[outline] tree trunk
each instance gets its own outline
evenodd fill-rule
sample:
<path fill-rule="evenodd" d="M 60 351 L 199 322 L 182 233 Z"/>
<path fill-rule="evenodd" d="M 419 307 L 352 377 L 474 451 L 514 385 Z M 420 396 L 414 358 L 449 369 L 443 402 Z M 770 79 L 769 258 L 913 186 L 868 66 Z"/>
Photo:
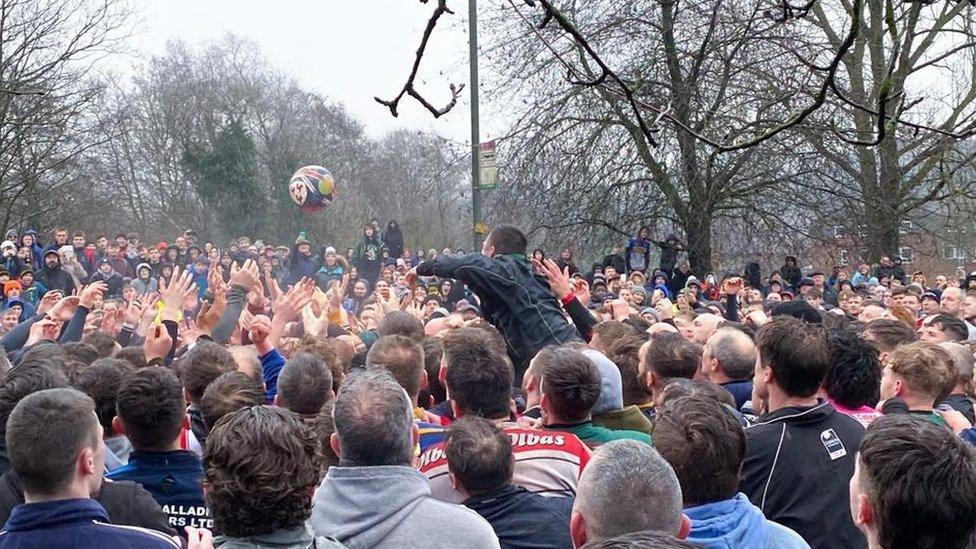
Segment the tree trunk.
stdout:
<path fill-rule="evenodd" d="M 879 261 L 882 256 L 895 257 L 899 254 L 899 247 L 900 237 L 899 232 L 901 219 L 892 208 L 883 207 L 879 204 L 874 207 L 869 207 L 866 217 L 868 244 L 868 257 L 873 262 Z"/>
<path fill-rule="evenodd" d="M 709 214 L 699 209 L 689 208 L 689 213 L 683 224 L 686 240 L 686 248 L 692 272 L 701 279 L 712 269 L 712 250 L 711 239 L 712 221 Z"/>

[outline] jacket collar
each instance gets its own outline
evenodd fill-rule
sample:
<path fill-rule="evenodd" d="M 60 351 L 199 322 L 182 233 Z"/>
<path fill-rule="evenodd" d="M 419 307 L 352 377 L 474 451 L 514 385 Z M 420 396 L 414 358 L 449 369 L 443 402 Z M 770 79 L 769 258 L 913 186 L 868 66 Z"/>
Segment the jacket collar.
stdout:
<path fill-rule="evenodd" d="M 202 469 L 202 465 L 199 458 L 192 452 L 184 450 L 180 450 L 164 452 L 147 452 L 133 450 L 130 455 L 129 460 L 129 466 L 136 466 L 154 469 L 164 469 L 168 470 L 177 469 L 182 469 L 195 470 Z"/>
<path fill-rule="evenodd" d="M 792 421 L 796 422 L 816 420 L 823 418 L 834 413 L 834 409 L 829 405 L 828 401 L 819 398 L 817 405 L 807 407 L 793 406 L 785 407 L 760 417 L 753 426 L 764 425 L 784 421 Z"/>
<path fill-rule="evenodd" d="M 4 528 L 9 531 L 20 531 L 52 528 L 58 526 L 75 523 L 108 522 L 109 518 L 104 508 L 97 501 L 90 499 L 69 499 L 46 502 L 22 504 L 14 508 Z"/>
<path fill-rule="evenodd" d="M 510 484 L 496 490 L 476 496 L 471 496 L 462 503 L 464 505 L 473 509 L 477 509 L 483 506 L 492 504 L 497 500 L 506 499 L 526 489 L 518 486 Z"/>
<path fill-rule="evenodd" d="M 304 526 L 300 526 L 296 528 L 286 529 L 279 529 L 267 534 L 255 535 L 242 538 L 237 538 L 226 536 L 216 536 L 214 540 L 214 546 L 219 547 L 224 544 L 232 542 L 243 543 L 259 547 L 289 547 L 308 546 L 314 539 Z"/>

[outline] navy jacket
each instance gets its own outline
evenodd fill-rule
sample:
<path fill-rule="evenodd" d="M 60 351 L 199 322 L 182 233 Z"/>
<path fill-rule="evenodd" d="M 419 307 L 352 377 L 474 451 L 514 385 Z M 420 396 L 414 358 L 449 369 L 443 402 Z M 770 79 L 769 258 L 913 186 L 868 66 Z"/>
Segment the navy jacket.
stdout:
<path fill-rule="evenodd" d="M 751 399 L 753 388 L 753 382 L 751 378 L 746 380 L 734 381 L 721 384 L 722 387 L 732 395 L 735 401 L 735 406 L 737 410 L 741 410 L 743 404 Z"/>
<path fill-rule="evenodd" d="M 522 487 L 510 485 L 497 491 L 467 499 L 463 504 L 476 512 L 490 523 L 497 536 L 501 549 L 571 549 L 573 545 L 570 536 L 569 522 L 574 499 L 570 497 L 545 497 L 528 491 Z"/>
<path fill-rule="evenodd" d="M 534 274 L 526 258 L 521 255 L 501 255 L 490 258 L 479 253 L 461 255 L 440 255 L 417 266 L 417 273 L 422 276 L 435 276 L 460 280 L 478 296 L 484 315 L 504 336 L 508 345 L 508 353 L 515 367 L 516 383 L 520 383 L 529 362 L 536 353 L 547 345 L 559 345 L 571 341 L 581 341 L 580 333 L 565 318 L 561 307 L 553 295 L 547 282 L 541 275 Z"/>
<path fill-rule="evenodd" d="M 117 548 L 178 549 L 182 546 L 177 539 L 152 530 L 130 526 L 111 525 L 105 508 L 92 499 L 70 499 L 48 502 L 25 504 L 16 507 L 0 533 L 0 549 L 36 549 L 57 547 L 62 549 Z"/>
<path fill-rule="evenodd" d="M 167 452 L 154 452 L 132 451 L 127 465 L 110 472 L 106 477 L 112 480 L 129 480 L 142 485 L 153 497 L 168 517 L 170 526 L 182 533 L 185 526 L 212 528 L 212 520 L 206 507 L 202 491 L 203 467 L 199 458 L 190 451 L 178 450 Z"/>

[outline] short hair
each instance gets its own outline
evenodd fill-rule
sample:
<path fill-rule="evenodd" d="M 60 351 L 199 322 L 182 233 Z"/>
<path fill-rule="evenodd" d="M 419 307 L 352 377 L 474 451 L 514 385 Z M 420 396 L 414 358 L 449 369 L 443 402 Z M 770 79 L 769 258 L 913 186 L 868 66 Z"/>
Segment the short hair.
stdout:
<path fill-rule="evenodd" d="M 974 356 L 970 348 L 965 345 L 955 342 L 943 342 L 938 344 L 951 357 L 956 376 L 955 384 L 971 385 L 974 371 Z"/>
<path fill-rule="evenodd" d="M 446 391 L 439 379 L 439 371 L 444 353 L 444 349 L 443 338 L 427 338 L 423 341 L 424 359 L 424 367 L 427 374 L 427 380 L 428 382 L 427 391 L 434 399 L 436 403 L 442 402 L 446 400 Z"/>
<path fill-rule="evenodd" d="M 490 244 L 495 247 L 496 254 L 518 254 L 525 255 L 527 247 L 527 238 L 521 230 L 512 225 L 503 224 L 497 226 L 492 229 L 487 239 Z"/>
<path fill-rule="evenodd" d="M 332 376 L 332 391 L 337 394 L 348 364 L 344 364 L 339 351 L 335 340 L 321 340 L 307 335 L 298 341 L 298 345 L 293 349 L 293 353 L 306 352 L 317 356 L 326 362 L 330 369 Z"/>
<path fill-rule="evenodd" d="M 248 375 L 237 371 L 224 373 L 209 385 L 200 401 L 199 406 L 204 422 L 208 429 L 212 429 L 221 418 L 242 408 L 261 405 L 267 402 L 263 386 Z"/>
<path fill-rule="evenodd" d="M 663 405 L 670 401 L 693 396 L 703 397 L 728 406 L 736 410 L 736 401 L 729 391 L 714 382 L 707 380 L 699 380 L 683 378 L 672 378 L 664 383 L 657 398 L 656 405 Z"/>
<path fill-rule="evenodd" d="M 644 359 L 649 368 L 662 378 L 667 379 L 679 377 L 692 379 L 700 367 L 701 361 L 701 347 L 684 339 L 679 333 L 661 333 L 652 339 L 646 349 Z"/>
<path fill-rule="evenodd" d="M 757 334 L 757 345 L 762 365 L 771 368 L 777 383 L 788 396 L 811 397 L 820 388 L 829 366 L 830 360 L 825 331 L 819 324 L 813 324 L 788 316 L 775 318 L 761 328 Z"/>
<path fill-rule="evenodd" d="M 89 366 L 101 357 L 99 351 L 92 345 L 88 343 L 76 342 L 70 342 L 62 345 L 63 350 L 69 358 L 80 362 L 86 366 Z"/>
<path fill-rule="evenodd" d="M 673 468 L 680 483 L 684 506 L 695 506 L 733 498 L 738 490 L 740 470 L 745 456 L 746 440 L 744 430 L 730 410 L 717 401 L 703 396 L 692 396 L 669 401 L 657 412 L 654 430 L 654 446 Z"/>
<path fill-rule="evenodd" d="M 940 395 L 947 394 L 955 384 L 956 378 L 955 368 L 951 356 L 937 344 L 919 341 L 896 348 L 890 355 L 888 365 L 892 373 L 897 375 L 905 380 L 912 392 L 921 396 L 937 400 Z"/>
<path fill-rule="evenodd" d="M 317 415 L 332 392 L 332 374 L 326 362 L 316 355 L 302 352 L 290 357 L 278 376 L 277 389 L 280 405 L 300 415 Z"/>
<path fill-rule="evenodd" d="M 227 415 L 220 420 L 207 438 L 204 454 L 204 480 L 209 486 L 206 495 L 207 505 L 213 515 L 215 527 L 224 535 L 239 537 L 267 534 L 277 530 L 301 527 L 311 514 L 311 489 L 319 480 L 320 459 L 317 455 L 314 433 L 295 414 L 285 409 L 262 405 L 243 408 Z"/>
<path fill-rule="evenodd" d="M 411 434 L 413 422 L 412 407 L 404 390 L 387 371 L 378 369 L 365 369 L 350 374 L 338 392 L 333 412 L 335 430 L 339 437 L 341 463 L 345 465 L 366 466 L 408 465 L 412 463 L 414 446 Z"/>
<path fill-rule="evenodd" d="M 579 549 L 697 549 L 699 545 L 680 540 L 667 533 L 650 530 L 634 532 L 611 538 L 589 541 Z"/>
<path fill-rule="evenodd" d="M 822 315 L 808 303 L 802 300 L 780 302 L 770 310 L 770 317 L 792 317 L 810 323 L 819 324 L 822 320 Z"/>
<path fill-rule="evenodd" d="M 259 382 L 263 382 L 263 368 L 259 357 L 254 347 L 241 345 L 227 347 L 228 352 L 232 355 L 236 364 L 237 371 L 244 373 Z"/>
<path fill-rule="evenodd" d="M 180 358 L 178 368 L 183 385 L 186 389 L 191 402 L 197 403 L 202 397 L 207 386 L 221 375 L 228 372 L 236 371 L 237 366 L 232 355 L 222 345 L 208 341 L 201 341 Z"/>
<path fill-rule="evenodd" d="M 114 337 L 104 332 L 96 331 L 84 336 L 82 342 L 91 345 L 97 352 L 99 358 L 107 358 L 111 356 L 115 350 L 117 343 Z"/>
<path fill-rule="evenodd" d="M 378 336 L 399 335 L 407 337 L 419 343 L 423 341 L 425 333 L 423 323 L 411 314 L 404 311 L 397 310 L 386 314 L 380 322 L 377 328 Z"/>
<path fill-rule="evenodd" d="M 726 376 L 734 380 L 739 380 L 749 378 L 754 374 L 757 351 L 755 344 L 750 336 L 740 329 L 735 327 L 720 327 L 709 339 L 707 344 L 711 352 L 711 356 L 717 360 Z"/>
<path fill-rule="evenodd" d="M 125 433 L 136 450 L 145 451 L 164 451 L 179 437 L 184 421 L 186 410 L 182 388 L 176 375 L 169 370 L 162 368 L 146 368 L 127 373 L 117 391 L 116 411 L 125 428 Z"/>
<path fill-rule="evenodd" d="M 946 313 L 940 313 L 933 316 L 927 323 L 931 325 L 936 326 L 945 333 L 953 341 L 966 341 L 968 337 L 968 329 L 964 321 Z"/>
<path fill-rule="evenodd" d="M 514 370 L 507 357 L 498 353 L 482 331 L 474 328 L 465 328 L 451 332 L 445 339 L 445 348 L 444 355 L 447 368 L 445 384 L 451 399 L 464 415 L 470 414 L 490 419 L 508 418 L 509 414 L 512 386 L 514 378 Z"/>
<path fill-rule="evenodd" d="M 645 340 L 633 333 L 617 339 L 607 347 L 606 357 L 618 367 L 621 375 L 623 402 L 625 406 L 646 402 L 650 396 L 639 378 L 640 349 Z"/>
<path fill-rule="evenodd" d="M 420 389 L 421 378 L 424 371 L 424 360 L 423 349 L 420 343 L 409 337 L 401 335 L 383 336 L 376 340 L 370 348 L 366 356 L 366 368 L 384 368 L 394 377 L 412 399 L 415 399 Z"/>
<path fill-rule="evenodd" d="M 920 418 L 903 415 L 887 415 L 874 420 L 868 428 L 859 447 L 860 479 L 874 510 L 880 546 L 891 549 L 914 548 L 967 548 L 971 544 L 976 523 L 976 459 L 972 448 L 951 431 Z"/>
<path fill-rule="evenodd" d="M 94 414 L 95 405 L 91 398 L 75 389 L 67 388 L 55 388 L 38 391 L 24 397 L 14 408 L 7 419 L 5 439 L 11 466 L 20 478 L 26 494 L 55 495 L 73 480 L 76 458 L 85 447 L 97 448 L 101 443 Z"/>
<path fill-rule="evenodd" d="M 880 318 L 868 322 L 864 330 L 864 336 L 873 342 L 880 352 L 889 352 L 902 344 L 914 342 L 918 340 L 918 334 L 914 328 L 900 321 L 892 319 Z"/>
<path fill-rule="evenodd" d="M 36 360 L 29 362 L 23 361 L 8 372 L 0 385 L 0 428 L 4 428 L 11 413 L 19 401 L 28 395 L 42 390 L 58 388 L 68 388 L 70 384 L 66 374 L 55 364 L 45 361 Z"/>
<path fill-rule="evenodd" d="M 637 531 L 654 530 L 674 534 L 678 532 L 682 519 L 682 497 L 679 482 L 671 465 L 650 445 L 632 440 L 615 440 L 602 445 L 595 450 L 580 477 L 574 508 L 584 517 L 589 539 L 605 539 Z M 633 503 L 621 505 L 621 501 Z"/>
<path fill-rule="evenodd" d="M 115 434 L 112 425 L 112 421 L 116 414 L 116 403 L 117 391 L 125 375 L 135 369 L 128 362 L 117 359 L 99 359 L 88 368 L 79 374 L 73 383 L 75 387 L 89 396 L 93 400 L 95 407 L 95 413 L 107 437 Z"/>
<path fill-rule="evenodd" d="M 117 351 L 113 356 L 114 358 L 126 361 L 133 365 L 136 369 L 148 367 L 148 363 L 146 359 L 144 348 L 137 346 L 131 346 L 129 347 L 125 347 Z"/>
<path fill-rule="evenodd" d="M 617 340 L 625 336 L 634 334 L 635 330 L 623 322 L 611 320 L 602 322 L 593 327 L 592 332 L 592 336 L 599 336 L 599 343 L 606 349 Z"/>
<path fill-rule="evenodd" d="M 514 459 L 511 438 L 489 420 L 473 416 L 466 416 L 452 423 L 447 431 L 445 442 L 445 450 L 449 471 L 457 476 L 459 483 L 469 495 L 475 496 L 491 492 L 504 487 L 511 483 L 514 471 Z"/>
<path fill-rule="evenodd" d="M 830 398 L 848 409 L 855 409 L 865 406 L 875 406 L 880 398 L 880 383 L 882 371 L 878 350 L 869 342 L 861 338 L 851 328 L 836 328 L 827 331 L 827 340 L 830 357 L 830 364 L 823 382 L 823 387 Z"/>
<path fill-rule="evenodd" d="M 601 377 L 597 366 L 588 358 L 579 351 L 564 347 L 547 347 L 538 353 L 535 360 L 539 367 L 541 381 L 540 390 L 549 400 L 557 416 L 562 420 L 572 421 L 583 420 L 589 416 L 601 393 Z"/>

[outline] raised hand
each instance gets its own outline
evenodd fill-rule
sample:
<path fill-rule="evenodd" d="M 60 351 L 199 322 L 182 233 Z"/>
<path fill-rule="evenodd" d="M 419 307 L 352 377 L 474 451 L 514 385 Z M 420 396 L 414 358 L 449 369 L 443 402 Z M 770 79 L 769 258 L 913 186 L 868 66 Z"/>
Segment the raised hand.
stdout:
<path fill-rule="evenodd" d="M 52 290 L 44 294 L 40 301 L 36 312 L 40 315 L 44 315 L 50 311 L 53 306 L 58 303 L 58 301 L 62 299 L 64 293 L 59 290 Z"/>
<path fill-rule="evenodd" d="M 143 347 L 147 362 L 156 359 L 162 359 L 168 356 L 173 344 L 173 340 L 164 326 L 160 324 L 156 324 L 149 329 L 144 342 Z"/>
<path fill-rule="evenodd" d="M 24 347 L 29 347 L 43 340 L 55 341 L 59 335 L 60 329 L 60 323 L 48 317 L 33 324 L 30 329 L 28 339 Z"/>
<path fill-rule="evenodd" d="M 97 282 L 87 285 L 80 291 L 79 298 L 79 305 L 85 307 L 90 310 L 94 305 L 95 301 L 103 295 L 108 290 L 108 286 L 103 282 Z"/>
<path fill-rule="evenodd" d="M 239 269 L 235 262 L 232 266 L 230 280 L 230 285 L 238 285 L 244 287 L 248 292 L 260 283 L 260 270 L 257 264 L 252 259 L 247 259 Z"/>
<path fill-rule="evenodd" d="M 178 321 L 184 302 L 190 295 L 196 291 L 196 286 L 192 281 L 192 274 L 189 270 L 180 272 L 179 267 L 175 267 L 169 284 L 165 284 L 161 279 L 160 284 L 160 298 L 163 303 L 162 316 L 162 320 L 167 320 Z"/>
<path fill-rule="evenodd" d="M 220 287 L 213 293 L 214 299 L 212 303 L 205 301 L 197 317 L 197 324 L 201 333 L 206 334 L 212 333 L 213 328 L 218 324 L 221 317 L 227 308 L 226 287 Z"/>
<path fill-rule="evenodd" d="M 280 319 L 281 322 L 292 322 L 298 319 L 301 312 L 305 306 L 311 303 L 315 290 L 315 284 L 314 280 L 303 278 L 275 302 L 274 307 L 274 312 L 276 320 Z"/>
<path fill-rule="evenodd" d="M 80 299 L 77 295 L 63 297 L 49 310 L 47 316 L 55 320 L 65 322 L 70 320 L 79 305 Z"/>
<path fill-rule="evenodd" d="M 552 259 L 546 259 L 542 261 L 533 258 L 533 263 L 538 271 L 546 278 L 555 297 L 561 301 L 573 292 L 573 286 L 570 279 L 568 267 L 560 271 L 558 266 Z"/>

